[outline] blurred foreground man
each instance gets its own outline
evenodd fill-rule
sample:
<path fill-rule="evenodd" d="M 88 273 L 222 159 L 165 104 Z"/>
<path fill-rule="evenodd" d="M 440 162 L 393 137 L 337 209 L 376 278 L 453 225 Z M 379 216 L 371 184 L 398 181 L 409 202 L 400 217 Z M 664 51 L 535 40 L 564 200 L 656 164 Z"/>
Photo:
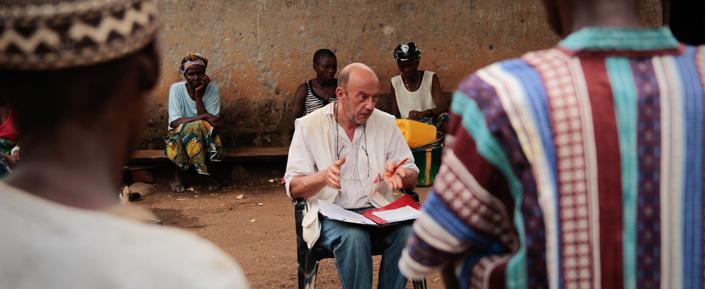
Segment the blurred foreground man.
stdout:
<path fill-rule="evenodd" d="M 704 200 L 705 126 L 703 84 L 705 80 L 705 48 L 680 45 L 667 28 L 640 28 L 636 0 L 546 0 L 546 6 L 551 26 L 564 38 L 556 48 L 526 54 L 520 58 L 497 63 L 480 70 L 463 81 L 454 96 L 444 161 L 432 193 L 424 206 L 424 216 L 414 224 L 414 230 L 400 263 L 401 272 L 411 278 L 418 278 L 445 264 L 451 264 L 459 288 L 651 288 L 701 288 L 704 280 Z"/>
<path fill-rule="evenodd" d="M 159 75 L 159 57 L 155 43 L 157 27 L 157 2 L 148 0 L 89 1 L 10 1 L 0 2 L 0 89 L 0 96 L 9 102 L 23 143 L 22 163 L 0 188 L 0 288 L 248 288 L 244 276 L 233 259 L 208 242 L 189 233 L 142 223 L 108 214 L 109 209 L 117 204 L 116 194 L 122 165 L 130 155 L 145 117 L 144 104 Z"/>

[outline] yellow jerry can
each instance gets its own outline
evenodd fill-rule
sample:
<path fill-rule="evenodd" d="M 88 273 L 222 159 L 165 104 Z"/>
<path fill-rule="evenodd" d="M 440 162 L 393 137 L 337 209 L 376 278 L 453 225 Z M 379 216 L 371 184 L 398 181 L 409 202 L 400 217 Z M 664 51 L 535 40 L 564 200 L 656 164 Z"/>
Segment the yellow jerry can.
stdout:
<path fill-rule="evenodd" d="M 406 119 L 397 119 L 396 122 L 403 136 L 407 142 L 410 148 L 414 148 L 426 145 L 431 143 L 435 141 L 437 132 L 435 126 L 412 120 Z"/>

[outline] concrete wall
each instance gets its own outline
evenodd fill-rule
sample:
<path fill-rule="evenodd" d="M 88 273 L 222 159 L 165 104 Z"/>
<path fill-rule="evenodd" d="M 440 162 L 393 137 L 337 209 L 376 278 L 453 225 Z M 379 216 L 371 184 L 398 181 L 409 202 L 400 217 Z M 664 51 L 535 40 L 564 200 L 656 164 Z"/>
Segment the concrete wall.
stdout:
<path fill-rule="evenodd" d="M 450 92 L 467 74 L 494 61 L 520 55 L 526 51 L 550 47 L 560 40 L 548 29 L 540 0 L 250 0 L 211 0 L 193 1 L 161 0 L 160 5 L 163 19 L 160 39 L 163 52 L 163 75 L 148 108 L 150 119 L 140 148 L 161 148 L 167 124 L 168 85 L 180 79 L 176 69 L 182 56 L 189 52 L 200 52 L 209 58 L 208 74 L 220 87 L 225 125 L 221 130 L 226 146 L 284 146 L 288 144 L 288 124 L 292 121 L 290 111 L 293 94 L 298 85 L 314 76 L 311 65 L 313 51 L 325 46 L 337 52 L 339 69 L 350 62 L 362 62 L 372 66 L 382 81 L 382 98 L 379 105 L 383 110 L 389 107 L 389 79 L 398 73 L 392 54 L 393 47 L 402 42 L 415 41 L 422 51 L 421 68 L 437 72 L 444 90 Z M 660 0 L 640 0 L 642 18 L 646 24 L 662 25 L 662 8 Z"/>

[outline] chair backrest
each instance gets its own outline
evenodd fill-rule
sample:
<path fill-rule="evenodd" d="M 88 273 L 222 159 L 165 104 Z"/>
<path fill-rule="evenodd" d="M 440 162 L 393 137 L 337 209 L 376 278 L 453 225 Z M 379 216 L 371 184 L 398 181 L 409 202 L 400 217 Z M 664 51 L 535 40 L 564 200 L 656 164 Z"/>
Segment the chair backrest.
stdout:
<path fill-rule="evenodd" d="M 309 252 L 308 247 L 306 243 L 303 239 L 303 230 L 302 225 L 303 217 L 306 207 L 306 201 L 302 199 L 296 199 L 294 202 L 295 211 L 296 241 L 297 257 L 302 258 L 299 260 L 305 260 L 306 256 Z M 310 252 L 310 256 L 316 261 L 327 258 L 332 258 L 333 254 L 322 248 L 318 247 L 314 247 Z"/>

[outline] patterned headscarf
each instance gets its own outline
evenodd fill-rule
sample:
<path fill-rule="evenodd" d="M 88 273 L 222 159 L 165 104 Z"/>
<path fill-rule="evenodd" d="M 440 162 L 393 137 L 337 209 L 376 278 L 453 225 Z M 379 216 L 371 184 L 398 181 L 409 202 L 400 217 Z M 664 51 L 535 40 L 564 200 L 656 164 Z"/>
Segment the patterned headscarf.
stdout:
<path fill-rule="evenodd" d="M 208 60 L 208 59 L 203 56 L 199 53 L 189 53 L 183 58 L 179 67 L 179 71 L 182 77 L 184 76 L 190 66 L 194 65 L 201 65 L 205 67 L 203 68 L 207 68 Z"/>
<path fill-rule="evenodd" d="M 396 47 L 394 51 L 394 56 L 397 61 L 419 60 L 421 55 L 421 51 L 417 47 L 414 42 L 410 42 L 406 44 L 401 44 Z"/>
<path fill-rule="evenodd" d="M 0 68 L 16 70 L 50 70 L 92 65 L 117 59 L 141 49 L 154 40 L 158 26 L 158 10 L 156 0 L 2 0 L 0 4 Z"/>

